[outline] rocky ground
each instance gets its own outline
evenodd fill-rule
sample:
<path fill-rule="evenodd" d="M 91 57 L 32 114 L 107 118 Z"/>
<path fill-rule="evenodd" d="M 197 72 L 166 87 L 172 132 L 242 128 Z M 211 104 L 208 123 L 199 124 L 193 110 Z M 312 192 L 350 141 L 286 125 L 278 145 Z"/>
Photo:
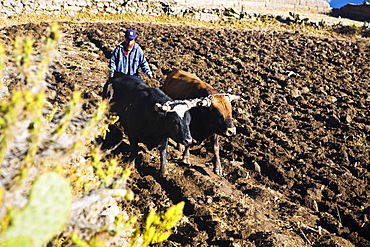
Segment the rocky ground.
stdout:
<path fill-rule="evenodd" d="M 186 202 L 184 218 L 168 241 L 160 246 L 370 246 L 370 160 L 369 156 L 370 144 L 370 44 L 369 39 L 354 39 L 315 37 L 296 32 L 197 28 L 182 26 L 132 23 L 59 23 L 63 34 L 50 78 L 50 101 L 54 104 L 62 104 L 68 101 L 72 90 L 82 90 L 84 98 L 92 100 L 84 107 L 88 111 L 101 100 L 99 96 L 108 74 L 107 65 L 112 51 L 121 41 L 121 35 L 126 28 L 133 28 L 139 33 L 138 43 L 142 46 L 157 79 L 142 78 L 150 85 L 158 87 L 172 68 L 177 67 L 192 72 L 222 92 L 242 94 L 242 99 L 233 102 L 233 113 L 238 134 L 229 138 L 221 137 L 221 154 L 224 176 L 220 177 L 212 172 L 212 152 L 207 142 L 192 148 L 192 168 L 179 163 L 180 152 L 175 149 L 174 142 L 169 149 L 169 174 L 165 177 L 160 176 L 158 151 L 142 149 L 141 161 L 131 176 L 130 185 L 135 194 L 135 200 L 121 205 L 129 211 L 145 213 L 152 207 L 164 208 L 182 201 Z M 39 41 L 48 28 L 49 24 L 27 24 L 3 28 L 0 36 L 4 43 L 9 43 L 16 36 L 27 34 Z"/>

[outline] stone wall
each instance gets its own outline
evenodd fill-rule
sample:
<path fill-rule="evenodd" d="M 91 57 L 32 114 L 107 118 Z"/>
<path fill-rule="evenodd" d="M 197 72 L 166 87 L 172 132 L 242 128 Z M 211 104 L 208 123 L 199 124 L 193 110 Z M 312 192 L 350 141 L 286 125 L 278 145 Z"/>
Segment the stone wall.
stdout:
<path fill-rule="evenodd" d="M 3 2 L 0 2 L 0 16 L 10 16 L 18 14 L 24 12 L 28 13 L 57 15 L 62 13 L 72 15 L 76 13 L 76 12 L 89 10 L 96 13 L 100 12 L 111 13 L 124 13 L 130 10 L 130 7 L 135 7 L 135 11 L 141 6 L 133 1 L 117 0 L 20 0 L 16 1 L 12 0 L 3 0 Z"/>
<path fill-rule="evenodd" d="M 303 10 L 309 10 L 316 11 L 322 13 L 330 13 L 331 9 L 330 5 L 326 1 L 314 0 L 201 0 L 203 1 L 195 0 L 174 0 L 181 4 L 189 5 L 194 6 L 220 6 L 231 7 L 236 6 L 243 9 L 254 8 L 282 9 Z"/>
<path fill-rule="evenodd" d="M 23 13 L 47 14 L 56 15 L 64 14 L 73 15 L 80 11 L 92 11 L 92 13 L 128 13 L 132 12 L 140 14 L 150 14 L 159 15 L 165 12 L 168 7 L 181 5 L 191 7 L 215 7 L 219 6 L 236 8 L 240 10 L 246 10 L 249 8 L 273 8 L 271 9 L 282 8 L 296 10 L 311 10 L 323 13 L 327 13 L 331 11 L 329 4 L 325 1 L 313 0 L 229 0 L 170 0 L 166 2 L 157 1 L 119 0 L 16 0 L 4 0 L 0 2 L 0 17 L 7 17 Z"/>

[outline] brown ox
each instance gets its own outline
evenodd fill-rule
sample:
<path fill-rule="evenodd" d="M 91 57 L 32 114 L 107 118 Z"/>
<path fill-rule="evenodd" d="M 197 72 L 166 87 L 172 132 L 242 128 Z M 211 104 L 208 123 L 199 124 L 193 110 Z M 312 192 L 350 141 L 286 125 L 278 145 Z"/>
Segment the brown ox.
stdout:
<path fill-rule="evenodd" d="M 239 97 L 234 95 L 220 93 L 214 88 L 208 84 L 202 81 L 195 75 L 179 69 L 174 69 L 167 77 L 164 83 L 162 90 L 173 99 L 190 99 L 202 97 L 208 97 L 211 101 L 210 107 L 195 107 L 190 110 L 192 117 L 190 128 L 193 138 L 198 141 L 202 141 L 209 137 L 213 145 L 214 157 L 214 170 L 217 175 L 222 175 L 222 171 L 219 154 L 219 135 L 231 136 L 236 134 L 236 128 L 233 123 L 232 114 L 231 101 Z M 189 147 L 185 147 L 183 155 L 183 162 L 190 165 L 190 156 Z"/>

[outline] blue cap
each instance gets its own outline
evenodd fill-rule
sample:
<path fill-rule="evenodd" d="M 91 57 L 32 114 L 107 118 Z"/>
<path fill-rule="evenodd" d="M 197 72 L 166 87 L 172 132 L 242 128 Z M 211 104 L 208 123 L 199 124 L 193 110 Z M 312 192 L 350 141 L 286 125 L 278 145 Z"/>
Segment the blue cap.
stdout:
<path fill-rule="evenodd" d="M 125 31 L 125 38 L 129 39 L 130 40 L 134 40 L 136 39 L 136 35 L 137 36 L 135 31 L 131 29 L 129 29 Z"/>

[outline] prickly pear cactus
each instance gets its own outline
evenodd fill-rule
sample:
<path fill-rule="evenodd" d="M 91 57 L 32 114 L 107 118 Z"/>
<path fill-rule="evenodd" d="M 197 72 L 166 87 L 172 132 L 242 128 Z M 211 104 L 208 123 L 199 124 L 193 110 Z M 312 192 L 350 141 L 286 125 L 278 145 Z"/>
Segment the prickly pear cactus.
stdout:
<path fill-rule="evenodd" d="M 6 240 L 4 242 L 0 242 L 0 247 L 13 247 L 17 246 L 28 247 L 34 247 L 32 239 L 28 237 L 18 236 L 17 237 Z"/>
<path fill-rule="evenodd" d="M 32 246 L 40 246 L 48 241 L 59 232 L 66 222 L 69 214 L 72 201 L 72 196 L 68 181 L 56 173 L 44 173 L 35 180 L 30 192 L 29 202 L 21 211 L 12 212 L 12 216 L 11 225 L 0 236 L 0 247 L 11 246 L 21 246 L 25 247 Z"/>

